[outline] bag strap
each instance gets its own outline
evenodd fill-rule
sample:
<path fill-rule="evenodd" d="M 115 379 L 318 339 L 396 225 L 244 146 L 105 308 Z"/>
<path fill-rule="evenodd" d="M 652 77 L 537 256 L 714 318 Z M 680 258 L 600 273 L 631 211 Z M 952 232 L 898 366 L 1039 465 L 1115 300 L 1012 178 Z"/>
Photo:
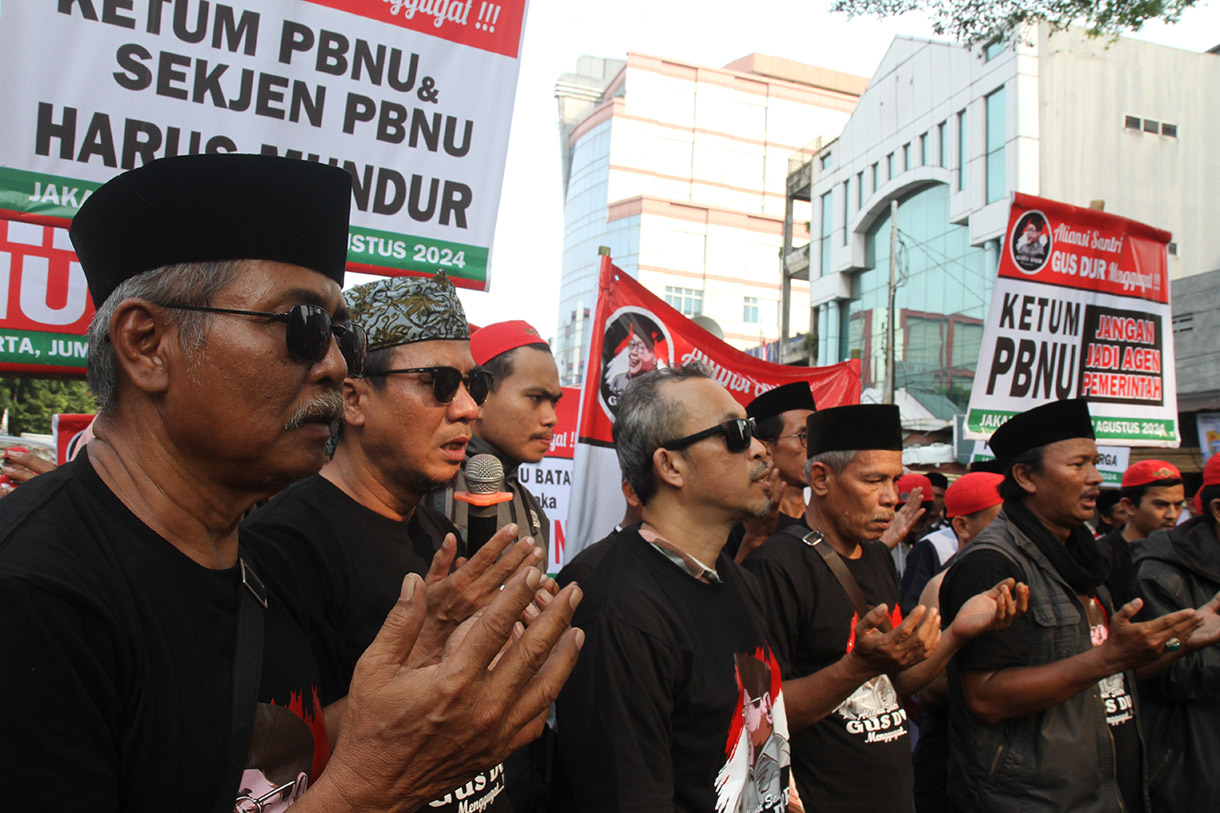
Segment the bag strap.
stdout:
<path fill-rule="evenodd" d="M 232 720 L 228 754 L 217 801 L 213 809 L 232 813 L 248 753 L 260 685 L 263 656 L 265 613 L 268 605 L 267 590 L 261 579 L 239 551 L 238 562 L 244 589 L 238 588 L 240 593 L 233 661 L 233 695 Z"/>
<path fill-rule="evenodd" d="M 825 540 L 823 534 L 819 531 L 813 530 L 803 535 L 802 540 L 819 554 L 854 605 L 858 619 L 863 619 L 872 609 L 857 582 L 838 553 Z M 881 624 L 882 632 L 887 632 L 893 627 L 888 617 Z"/>

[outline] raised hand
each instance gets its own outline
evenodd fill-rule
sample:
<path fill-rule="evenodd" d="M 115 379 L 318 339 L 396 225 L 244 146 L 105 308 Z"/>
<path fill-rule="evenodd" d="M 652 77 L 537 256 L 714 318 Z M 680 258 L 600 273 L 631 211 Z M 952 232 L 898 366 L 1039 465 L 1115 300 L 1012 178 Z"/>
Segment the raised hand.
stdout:
<path fill-rule="evenodd" d="M 875 607 L 857 624 L 855 632 L 855 645 L 851 654 L 863 660 L 871 674 L 888 674 L 900 672 L 926 659 L 939 643 L 941 632 L 939 626 L 940 615 L 938 609 L 917 605 L 900 625 L 886 632 L 889 618 L 887 605 L 882 604 Z"/>
<path fill-rule="evenodd" d="M 1188 608 L 1144 622 L 1131 621 L 1143 606 L 1142 598 L 1135 598 L 1116 612 L 1111 620 L 1108 638 L 1102 648 L 1111 674 L 1152 663 L 1166 654 L 1166 643 L 1173 638 L 1186 642 L 1204 623 L 1204 618 L 1200 611 Z"/>
<path fill-rule="evenodd" d="M 1197 650 L 1220 642 L 1220 591 L 1211 600 L 1197 610 L 1202 622 L 1198 629 L 1193 632 L 1188 639 L 1182 639 L 1186 649 L 1191 650 Z"/>
<path fill-rule="evenodd" d="M 904 540 L 916 523 L 926 512 L 921 505 L 922 487 L 912 489 L 905 504 L 896 512 L 893 520 L 879 540 L 891 549 Z"/>
<path fill-rule="evenodd" d="M 952 622 L 951 628 L 954 634 L 963 639 L 970 639 L 987 632 L 1005 628 L 1028 610 L 1029 588 L 1023 583 L 1018 583 L 1012 578 L 1008 578 L 986 591 L 975 595 L 964 603 Z"/>

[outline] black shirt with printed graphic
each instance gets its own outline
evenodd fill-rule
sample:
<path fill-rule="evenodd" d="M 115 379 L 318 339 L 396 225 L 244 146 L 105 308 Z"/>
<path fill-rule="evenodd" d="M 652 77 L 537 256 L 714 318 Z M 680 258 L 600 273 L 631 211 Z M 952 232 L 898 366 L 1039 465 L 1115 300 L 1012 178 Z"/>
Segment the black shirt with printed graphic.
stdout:
<path fill-rule="evenodd" d="M 834 712 L 819 722 L 792 735 L 792 762 L 797 788 L 808 811 L 868 811 L 905 813 L 911 809 L 913 788 L 911 752 L 906 715 L 888 677 L 882 675 L 861 687 Z M 808 676 L 840 660 L 854 645 L 854 629 L 859 619 L 851 600 L 819 554 L 799 537 L 810 530 L 802 523 L 772 537 L 747 557 L 742 565 L 761 580 L 767 608 L 769 636 L 785 679 Z M 859 559 L 842 558 L 871 606 L 884 603 L 890 608 L 895 625 L 900 622 L 897 573 L 889 550 L 880 542 L 864 542 Z"/>
<path fill-rule="evenodd" d="M 234 641 L 242 586 L 238 568 L 211 570 L 194 562 L 138 519 L 104 484 L 85 455 L 22 486 L 0 503 L 0 694 L 6 701 L 0 751 L 0 793 L 5 809 L 72 811 L 212 811 L 228 756 L 232 714 Z M 263 774 L 255 795 L 286 784 L 289 788 L 264 800 L 267 810 L 276 810 L 322 772 L 330 752 L 317 692 L 317 671 L 292 604 L 271 590 L 265 615 L 261 680 L 244 785 L 255 792 L 254 771 Z"/>

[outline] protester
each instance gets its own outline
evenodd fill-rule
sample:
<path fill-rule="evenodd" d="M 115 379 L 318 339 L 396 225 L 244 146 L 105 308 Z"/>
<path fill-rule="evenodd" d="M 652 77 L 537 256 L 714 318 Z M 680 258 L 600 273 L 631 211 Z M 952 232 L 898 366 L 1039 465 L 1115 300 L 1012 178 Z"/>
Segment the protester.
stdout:
<path fill-rule="evenodd" d="M 746 405 L 746 414 L 756 422 L 756 436 L 766 447 L 775 468 L 770 486 L 771 506 L 766 516 L 751 519 L 734 526 L 725 550 L 739 563 L 748 553 L 779 530 L 799 521 L 804 512 L 804 495 L 805 425 L 807 417 L 815 411 L 815 404 L 808 382 L 793 382 L 767 391 Z"/>
<path fill-rule="evenodd" d="M 1179 470 L 1170 463 L 1159 460 L 1143 460 L 1129 467 L 1123 474 L 1120 495 L 1120 501 L 1128 519 L 1123 525 L 1098 539 L 1098 548 L 1107 565 L 1106 585 L 1116 606 L 1120 606 L 1132 598 L 1131 581 L 1135 572 L 1131 547 L 1136 541 L 1147 538 L 1154 530 L 1174 528 L 1186 503 L 1184 487 Z"/>
<path fill-rule="evenodd" d="M 105 183 L 84 200 L 70 233 L 98 310 L 90 330 L 88 376 L 99 407 L 94 439 L 80 458 L 34 480 L 0 503 L 0 638 L 4 643 L 0 690 L 11 701 L 0 756 L 0 790 L 7 805 L 25 809 L 159 811 L 231 810 L 240 795 L 264 810 L 294 799 L 300 810 L 414 810 L 540 733 L 546 710 L 574 662 L 582 634 L 565 630 L 579 591 L 562 592 L 491 668 L 542 578 L 535 569 L 518 575 L 431 667 L 414 668 L 407 663 L 428 610 L 420 578 L 404 579 L 396 605 L 358 665 L 333 753 L 317 695 L 317 671 L 289 598 L 265 589 L 239 544 L 238 522 L 247 507 L 322 466 L 331 424 L 343 414 L 342 379 L 360 373 L 365 349 L 363 330 L 348 320 L 340 289 L 346 258 L 351 176 L 336 167 L 267 156 L 199 155 L 157 160 Z M 268 790 L 267 741 L 301 772 Z"/>
<path fill-rule="evenodd" d="M 491 454 L 500 460 L 504 471 L 503 490 L 514 495 L 506 504 L 501 525 L 511 522 L 518 525 L 522 536 L 529 536 L 545 550 L 549 546 L 550 522 L 538 498 L 520 483 L 517 472 L 521 463 L 539 463 L 549 450 L 557 420 L 556 407 L 562 395 L 557 368 L 549 346 L 532 326 L 523 321 L 510 321 L 492 324 L 475 331 L 469 342 L 474 362 L 495 375 L 492 388 L 473 427 L 474 437 L 466 447 L 466 461 L 476 455 Z M 453 498 L 453 493 L 465 490 L 464 467 L 452 487 L 443 493 L 437 503 L 465 536 L 469 534 L 469 505 Z"/>
<path fill-rule="evenodd" d="M 621 485 L 626 505 L 623 518 L 609 534 L 581 551 L 565 564 L 556 577 L 556 581 L 562 588 L 575 581 L 584 585 L 622 531 L 642 521 L 643 517 L 641 503 L 628 482 L 624 479 Z"/>
<path fill-rule="evenodd" d="M 575 620 L 589 635 L 581 659 L 557 704 L 559 783 L 568 797 L 555 808 L 567 811 L 784 811 L 788 800 L 789 763 L 786 719 L 778 669 L 767 642 L 757 584 L 721 550 L 734 523 L 768 508 L 765 480 L 772 464 L 740 405 L 698 365 L 660 369 L 632 380 L 620 398 L 613 433 L 622 473 L 642 503 L 643 523 L 624 530 L 608 549 L 587 584 L 586 596 Z"/>
<path fill-rule="evenodd" d="M 1121 493 L 1116 489 L 1102 489 L 1097 499 L 1097 516 L 1095 522 L 1095 535 L 1099 537 L 1121 528 L 1129 516 L 1129 511 L 1121 503 Z"/>
<path fill-rule="evenodd" d="M 812 414 L 807 421 L 808 473 L 811 495 L 803 522 L 773 536 L 742 563 L 762 580 L 767 610 L 769 637 L 781 672 L 792 741 L 793 772 L 802 801 L 813 811 L 910 811 L 912 802 L 911 752 L 906 720 L 898 695 L 916 691 L 934 677 L 966 639 L 1003 625 L 1025 609 L 1025 588 L 1009 578 L 980 593 L 941 635 L 938 611 L 917 607 L 904 619 L 898 607 L 898 581 L 889 550 L 878 541 L 894 519 L 902 467 L 902 437 L 898 408 L 891 405 L 856 405 L 828 409 Z"/>
<path fill-rule="evenodd" d="M 956 480 L 945 492 L 945 510 L 950 522 L 949 532 L 955 535 L 952 547 L 941 546 L 939 532 L 922 539 L 913 551 L 901 586 L 903 613 L 909 613 L 907 594 L 918 586 L 919 591 L 910 602 L 909 607 L 921 604 L 930 609 L 939 607 L 939 590 L 946 572 L 958 550 L 965 547 L 993 521 L 1001 509 L 1002 500 L 998 490 L 1003 475 L 987 472 L 972 472 Z M 949 747 L 948 691 L 947 672 L 943 671 L 918 693 L 920 715 L 918 737 L 913 750 L 914 798 L 917 813 L 938 813 L 951 809 L 947 795 L 947 778 Z M 924 585 L 913 575 L 921 569 L 919 563 L 937 561 L 936 569 Z M 945 561 L 943 566 L 938 563 L 942 555 Z"/>
<path fill-rule="evenodd" d="M 1165 666 L 1203 621 L 1193 608 L 1146 622 L 1132 621 L 1142 603 L 1137 599 L 1114 612 L 1103 585 L 1104 563 L 1084 522 L 1093 515 L 1101 481 L 1092 423 L 1085 400 L 1074 399 L 1049 403 L 1010 418 L 993 433 L 989 445 L 1007 469 L 999 491 L 1005 500 L 1000 514 L 982 534 L 958 555 L 940 590 L 944 617 L 952 619 L 969 595 L 1000 578 L 1016 578 L 1030 585 L 1030 612 L 1007 629 L 986 634 L 960 650 L 949 674 L 951 753 L 948 788 L 954 809 L 976 811 L 1023 809 L 1031 811 L 1144 810 L 1148 808 L 1131 668 Z"/>
<path fill-rule="evenodd" d="M 1220 649 L 1206 644 L 1217 636 L 1205 628 L 1190 636 L 1164 671 L 1140 684 L 1141 726 L 1147 750 L 1148 777 L 1153 810 L 1220 810 L 1220 785 L 1215 774 L 1220 751 Z M 1145 601 L 1138 618 L 1153 619 L 1187 608 L 1201 607 L 1208 621 L 1214 625 L 1220 602 L 1220 498 L 1220 455 L 1214 455 L 1204 468 L 1202 497 L 1205 513 L 1169 530 L 1159 529 L 1132 545 L 1135 571 L 1133 593 Z"/>
<path fill-rule="evenodd" d="M 451 575 L 455 558 L 465 553 L 449 520 L 419 502 L 424 495 L 452 479 L 461 464 L 479 406 L 491 388 L 491 373 L 477 369 L 470 355 L 468 324 L 454 288 L 442 273 L 433 278 L 401 277 L 379 280 L 347 291 L 351 318 L 365 326 L 370 341 L 364 376 L 343 381 L 344 420 L 331 460 L 314 476 L 289 487 L 244 523 L 247 541 L 272 586 L 286 585 L 300 594 L 310 643 L 321 672 L 319 695 L 325 705 L 345 698 L 356 664 L 396 602 L 403 577 L 412 572 L 425 578 L 429 606 L 434 608 L 412 655 L 420 666 L 435 660 L 459 621 L 490 603 L 503 583 L 516 572 L 538 564 L 542 556 L 529 538 L 516 541 L 516 526 L 508 526 Z M 429 809 L 457 811 L 461 803 L 487 811 L 528 808 L 542 791 L 524 751 L 475 775 L 459 800 L 451 793 L 430 803 Z"/>
<path fill-rule="evenodd" d="M 921 518 L 910 526 L 907 532 L 890 551 L 899 577 L 903 575 L 908 557 L 914 544 L 924 537 L 930 530 L 935 516 L 935 503 L 932 484 L 928 477 L 919 473 L 911 472 L 902 475 L 897 482 L 899 511 L 909 504 L 919 505 Z"/>
<path fill-rule="evenodd" d="M 929 532 L 947 528 L 948 523 L 945 511 L 945 494 L 949 484 L 948 477 L 938 472 L 926 472 L 925 475 L 931 484 L 934 505 L 928 523 Z"/>

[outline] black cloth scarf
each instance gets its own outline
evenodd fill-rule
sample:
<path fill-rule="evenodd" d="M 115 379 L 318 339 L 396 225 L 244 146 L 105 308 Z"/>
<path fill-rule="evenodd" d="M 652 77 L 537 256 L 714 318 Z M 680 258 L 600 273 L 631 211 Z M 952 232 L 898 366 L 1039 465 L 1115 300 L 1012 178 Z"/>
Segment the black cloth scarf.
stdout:
<path fill-rule="evenodd" d="M 1024 504 L 1016 501 L 1006 500 L 1002 506 L 1007 518 L 1028 537 L 1047 558 L 1059 574 L 1073 590 L 1082 595 L 1093 595 L 1106 578 L 1107 568 L 1094 538 L 1083 524 L 1072 528 L 1066 544 L 1060 542 Z"/>

